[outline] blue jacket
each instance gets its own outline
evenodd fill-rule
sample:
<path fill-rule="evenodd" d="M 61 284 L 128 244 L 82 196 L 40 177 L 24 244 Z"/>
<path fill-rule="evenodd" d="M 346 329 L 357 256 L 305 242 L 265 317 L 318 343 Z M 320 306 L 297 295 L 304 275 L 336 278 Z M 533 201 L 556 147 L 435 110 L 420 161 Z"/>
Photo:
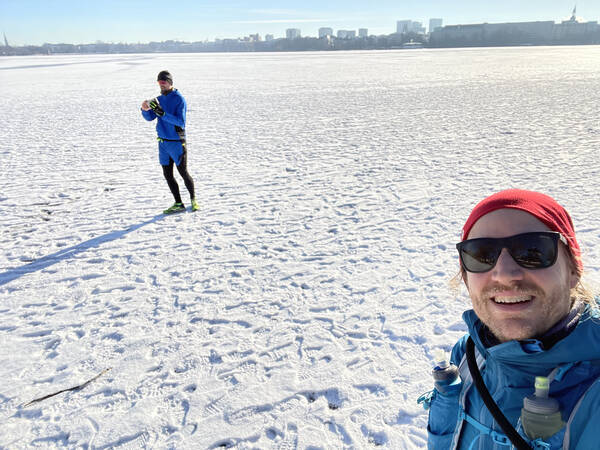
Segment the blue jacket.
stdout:
<path fill-rule="evenodd" d="M 524 436 L 519 420 L 524 397 L 534 393 L 534 380 L 536 376 L 548 376 L 555 369 L 555 376 L 550 385 L 550 396 L 558 400 L 565 427 L 544 442 L 550 446 L 537 448 L 576 450 L 600 449 L 600 311 L 586 304 L 578 324 L 572 332 L 546 351 L 538 340 L 510 341 L 486 348 L 481 341 L 480 334 L 483 324 L 472 310 L 466 311 L 463 316 L 475 345 L 480 370 L 487 388 L 502 412 L 516 429 Z M 453 348 L 451 361 L 460 368 L 462 387 L 453 394 L 445 395 L 434 390 L 426 402 L 429 407 L 428 448 L 441 450 L 458 449 L 496 449 L 509 450 L 511 445 L 499 426 L 495 422 L 472 382 L 465 357 L 466 335 Z"/>
<path fill-rule="evenodd" d="M 148 122 L 158 118 L 156 128 L 158 137 L 163 139 L 172 140 L 178 140 L 185 139 L 185 129 L 187 105 L 185 99 L 177 89 L 174 89 L 166 95 L 161 95 L 157 97 L 160 105 L 165 112 L 164 116 L 159 117 L 151 110 L 146 111 L 142 110 L 142 115 Z"/>

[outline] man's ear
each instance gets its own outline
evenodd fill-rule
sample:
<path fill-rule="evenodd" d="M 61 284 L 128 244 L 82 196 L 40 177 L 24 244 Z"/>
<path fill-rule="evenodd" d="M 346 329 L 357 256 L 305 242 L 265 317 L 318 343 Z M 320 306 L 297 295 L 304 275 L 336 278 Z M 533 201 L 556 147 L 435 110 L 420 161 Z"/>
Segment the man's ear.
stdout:
<path fill-rule="evenodd" d="M 577 274 L 576 270 L 572 269 L 569 275 L 570 284 L 570 288 L 573 289 L 577 286 L 580 280 L 580 276 Z"/>

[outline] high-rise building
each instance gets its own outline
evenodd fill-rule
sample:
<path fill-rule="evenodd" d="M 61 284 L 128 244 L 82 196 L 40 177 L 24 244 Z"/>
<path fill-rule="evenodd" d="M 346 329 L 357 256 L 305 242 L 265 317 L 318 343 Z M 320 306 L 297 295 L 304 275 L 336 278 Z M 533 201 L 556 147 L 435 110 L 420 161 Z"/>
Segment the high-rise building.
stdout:
<path fill-rule="evenodd" d="M 439 18 L 431 18 L 429 21 L 429 28 L 428 32 L 431 33 L 437 29 L 442 27 L 443 19 Z"/>
<path fill-rule="evenodd" d="M 337 38 L 340 39 L 355 39 L 356 37 L 356 30 L 338 30 L 337 33 Z"/>
<path fill-rule="evenodd" d="M 358 31 L 358 36 L 362 38 L 364 37 L 368 37 L 368 29 L 364 28 L 360 28 Z"/>
<path fill-rule="evenodd" d="M 266 34 L 265 37 L 265 41 L 272 41 L 274 39 L 274 35 L 272 34 Z"/>
<path fill-rule="evenodd" d="M 291 29 L 286 29 L 286 38 L 289 39 L 293 39 L 300 38 L 301 36 L 301 30 L 296 28 L 289 28 Z"/>
<path fill-rule="evenodd" d="M 322 38 L 328 36 L 333 36 L 333 29 L 329 27 L 321 27 L 323 28 L 319 28 L 318 33 L 319 38 Z"/>
<path fill-rule="evenodd" d="M 401 21 L 397 21 L 397 26 L 396 33 L 400 34 L 404 33 L 408 33 L 410 30 L 412 22 L 411 20 L 399 20 Z"/>
<path fill-rule="evenodd" d="M 396 32 L 399 34 L 414 33 L 418 33 L 425 34 L 425 28 L 421 25 L 423 23 L 410 20 L 402 20 L 397 22 L 397 28 Z"/>

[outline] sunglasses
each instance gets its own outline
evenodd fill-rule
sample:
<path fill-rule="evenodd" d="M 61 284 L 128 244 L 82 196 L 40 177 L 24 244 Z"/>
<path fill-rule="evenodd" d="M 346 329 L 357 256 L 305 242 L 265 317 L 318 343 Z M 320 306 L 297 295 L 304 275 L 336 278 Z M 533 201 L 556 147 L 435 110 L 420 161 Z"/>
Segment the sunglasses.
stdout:
<path fill-rule="evenodd" d="M 466 240 L 456 244 L 462 266 L 466 271 L 474 273 L 482 273 L 491 270 L 496 264 L 504 247 L 518 265 L 526 269 L 541 269 L 550 267 L 556 262 L 558 254 L 558 244 L 559 240 L 568 246 L 566 239 L 559 232 L 528 232 L 504 238 L 480 238 Z"/>

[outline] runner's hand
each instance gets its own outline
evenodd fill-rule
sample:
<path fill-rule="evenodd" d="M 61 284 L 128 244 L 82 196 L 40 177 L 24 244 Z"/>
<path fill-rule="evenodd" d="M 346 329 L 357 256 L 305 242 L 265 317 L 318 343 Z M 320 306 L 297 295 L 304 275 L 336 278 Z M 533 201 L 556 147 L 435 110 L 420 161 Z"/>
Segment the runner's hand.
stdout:
<path fill-rule="evenodd" d="M 149 107 L 154 111 L 156 115 L 162 117 L 165 113 L 161 106 L 156 98 L 152 99 L 148 102 Z"/>

